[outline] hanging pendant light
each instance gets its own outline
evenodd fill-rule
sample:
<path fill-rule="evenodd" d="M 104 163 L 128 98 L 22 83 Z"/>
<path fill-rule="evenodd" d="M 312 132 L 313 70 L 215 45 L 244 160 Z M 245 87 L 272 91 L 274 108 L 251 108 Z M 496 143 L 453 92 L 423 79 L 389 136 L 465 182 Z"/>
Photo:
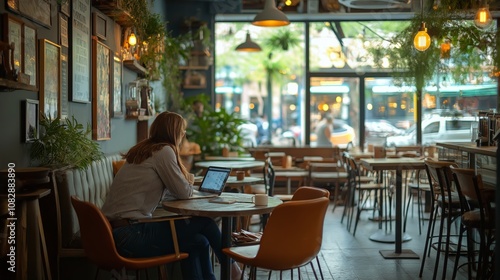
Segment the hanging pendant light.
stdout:
<path fill-rule="evenodd" d="M 490 13 L 488 5 L 484 6 L 486 7 L 479 8 L 475 16 L 474 21 L 475 26 L 480 29 L 488 29 L 492 24 L 493 23 L 491 14 Z"/>
<path fill-rule="evenodd" d="M 252 23 L 254 25 L 264 27 L 274 27 L 285 26 L 290 24 L 290 22 L 285 14 L 281 11 L 277 9 L 274 0 L 266 0 L 264 8 L 260 13 L 256 15 Z"/>
<path fill-rule="evenodd" d="M 423 51 L 427 50 L 430 46 L 431 41 L 430 37 L 427 32 L 427 28 L 425 26 L 425 22 L 422 22 L 421 26 L 418 32 L 414 38 L 414 47 L 419 51 Z"/>
<path fill-rule="evenodd" d="M 431 41 L 430 37 L 427 32 L 427 29 L 425 25 L 425 22 L 423 20 L 420 28 L 414 38 L 414 46 L 418 51 L 422 51 L 422 52 L 426 50 L 430 47 Z M 423 0 L 421 0 L 421 16 L 422 20 L 424 19 L 424 7 Z"/>
<path fill-rule="evenodd" d="M 246 38 L 245 42 L 239 45 L 235 48 L 236 51 L 247 52 L 256 52 L 261 51 L 261 47 L 256 43 L 251 40 L 250 34 L 247 30 Z"/>

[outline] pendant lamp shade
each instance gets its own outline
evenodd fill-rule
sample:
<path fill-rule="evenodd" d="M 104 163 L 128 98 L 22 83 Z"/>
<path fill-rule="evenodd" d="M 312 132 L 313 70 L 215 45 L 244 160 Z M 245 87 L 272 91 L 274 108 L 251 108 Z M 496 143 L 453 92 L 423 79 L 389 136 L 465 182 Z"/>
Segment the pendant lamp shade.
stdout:
<path fill-rule="evenodd" d="M 490 15 L 489 7 L 487 6 L 479 9 L 478 10 L 475 16 L 474 21 L 475 26 L 480 29 L 488 29 L 492 24 L 493 23 L 491 13 Z"/>
<path fill-rule="evenodd" d="M 254 25 L 264 27 L 274 27 L 285 26 L 291 24 L 287 17 L 282 11 L 278 10 L 275 4 L 275 0 L 266 0 L 264 8 L 260 13 L 256 15 L 252 23 Z"/>
<path fill-rule="evenodd" d="M 247 30 L 246 38 L 245 42 L 239 45 L 235 48 L 236 51 L 247 52 L 256 52 L 261 51 L 261 47 L 256 43 L 251 40 L 250 34 Z"/>
<path fill-rule="evenodd" d="M 430 47 L 431 41 L 430 37 L 427 32 L 427 29 L 424 22 L 422 22 L 422 24 L 418 32 L 414 38 L 414 47 L 419 51 L 424 51 L 428 49 Z"/>

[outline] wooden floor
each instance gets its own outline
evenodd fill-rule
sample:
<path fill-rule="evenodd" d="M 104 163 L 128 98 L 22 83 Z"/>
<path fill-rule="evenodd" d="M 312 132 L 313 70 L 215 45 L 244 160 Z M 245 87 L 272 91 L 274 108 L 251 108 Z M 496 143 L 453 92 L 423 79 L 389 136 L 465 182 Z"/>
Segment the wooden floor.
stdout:
<path fill-rule="evenodd" d="M 385 259 L 380 255 L 379 250 L 389 250 L 394 249 L 394 244 L 380 243 L 369 240 L 369 236 L 378 230 L 378 223 L 370 220 L 371 213 L 363 212 L 355 237 L 347 231 L 345 223 L 340 223 L 343 207 L 338 207 L 332 212 L 333 204 L 331 203 L 326 216 L 324 230 L 322 249 L 319 256 L 324 279 L 357 279 L 361 280 L 404 279 L 432 279 L 436 253 L 434 249 L 426 260 L 423 277 L 419 278 L 419 273 L 425 241 L 425 236 L 428 224 L 426 220 L 422 229 L 422 235 L 419 235 L 418 224 L 415 205 L 415 213 L 414 217 L 409 216 L 407 232 L 412 238 L 410 241 L 403 243 L 403 249 L 410 249 L 417 253 L 420 259 L 409 259 L 395 260 Z M 301 279 L 316 279 L 309 265 L 301 269 Z M 446 279 L 451 279 L 453 263 L 453 259 L 449 258 Z M 283 279 L 299 279 L 296 270 L 292 278 L 289 272 L 283 272 Z M 268 279 L 268 271 L 258 270 L 258 279 Z M 468 279 L 465 271 L 460 269 L 457 279 Z M 273 272 L 270 279 L 279 279 L 279 272 Z M 443 262 L 442 256 L 440 268 Z M 466 258 L 461 258 L 462 262 Z"/>

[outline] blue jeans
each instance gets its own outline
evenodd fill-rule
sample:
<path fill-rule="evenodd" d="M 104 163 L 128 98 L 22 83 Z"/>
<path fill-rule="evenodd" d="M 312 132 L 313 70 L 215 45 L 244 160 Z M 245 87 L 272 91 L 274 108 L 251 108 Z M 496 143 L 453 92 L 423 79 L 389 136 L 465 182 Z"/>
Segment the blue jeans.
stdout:
<path fill-rule="evenodd" d="M 219 260 L 222 258 L 221 235 L 219 228 L 213 219 L 204 217 L 191 217 L 193 218 L 174 221 L 176 228 L 180 250 L 189 254 L 188 258 L 181 261 L 181 268 L 184 279 L 205 279 L 216 280 L 215 276 L 213 272 L 210 257 L 210 246 Z M 150 257 L 174 253 L 170 224 L 167 220 L 162 222 L 140 223 L 114 229 L 113 232 L 117 250 L 123 257 L 135 258 Z"/>

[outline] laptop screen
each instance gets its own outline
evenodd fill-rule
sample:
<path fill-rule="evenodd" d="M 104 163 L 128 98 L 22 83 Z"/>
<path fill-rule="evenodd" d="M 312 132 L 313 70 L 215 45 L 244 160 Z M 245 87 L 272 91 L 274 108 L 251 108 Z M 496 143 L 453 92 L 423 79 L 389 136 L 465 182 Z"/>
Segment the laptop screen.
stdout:
<path fill-rule="evenodd" d="M 199 191 L 203 192 L 207 192 L 220 194 L 222 192 L 226 182 L 229 177 L 231 170 L 231 168 L 218 167 L 210 166 L 207 171 L 200 186 Z"/>

